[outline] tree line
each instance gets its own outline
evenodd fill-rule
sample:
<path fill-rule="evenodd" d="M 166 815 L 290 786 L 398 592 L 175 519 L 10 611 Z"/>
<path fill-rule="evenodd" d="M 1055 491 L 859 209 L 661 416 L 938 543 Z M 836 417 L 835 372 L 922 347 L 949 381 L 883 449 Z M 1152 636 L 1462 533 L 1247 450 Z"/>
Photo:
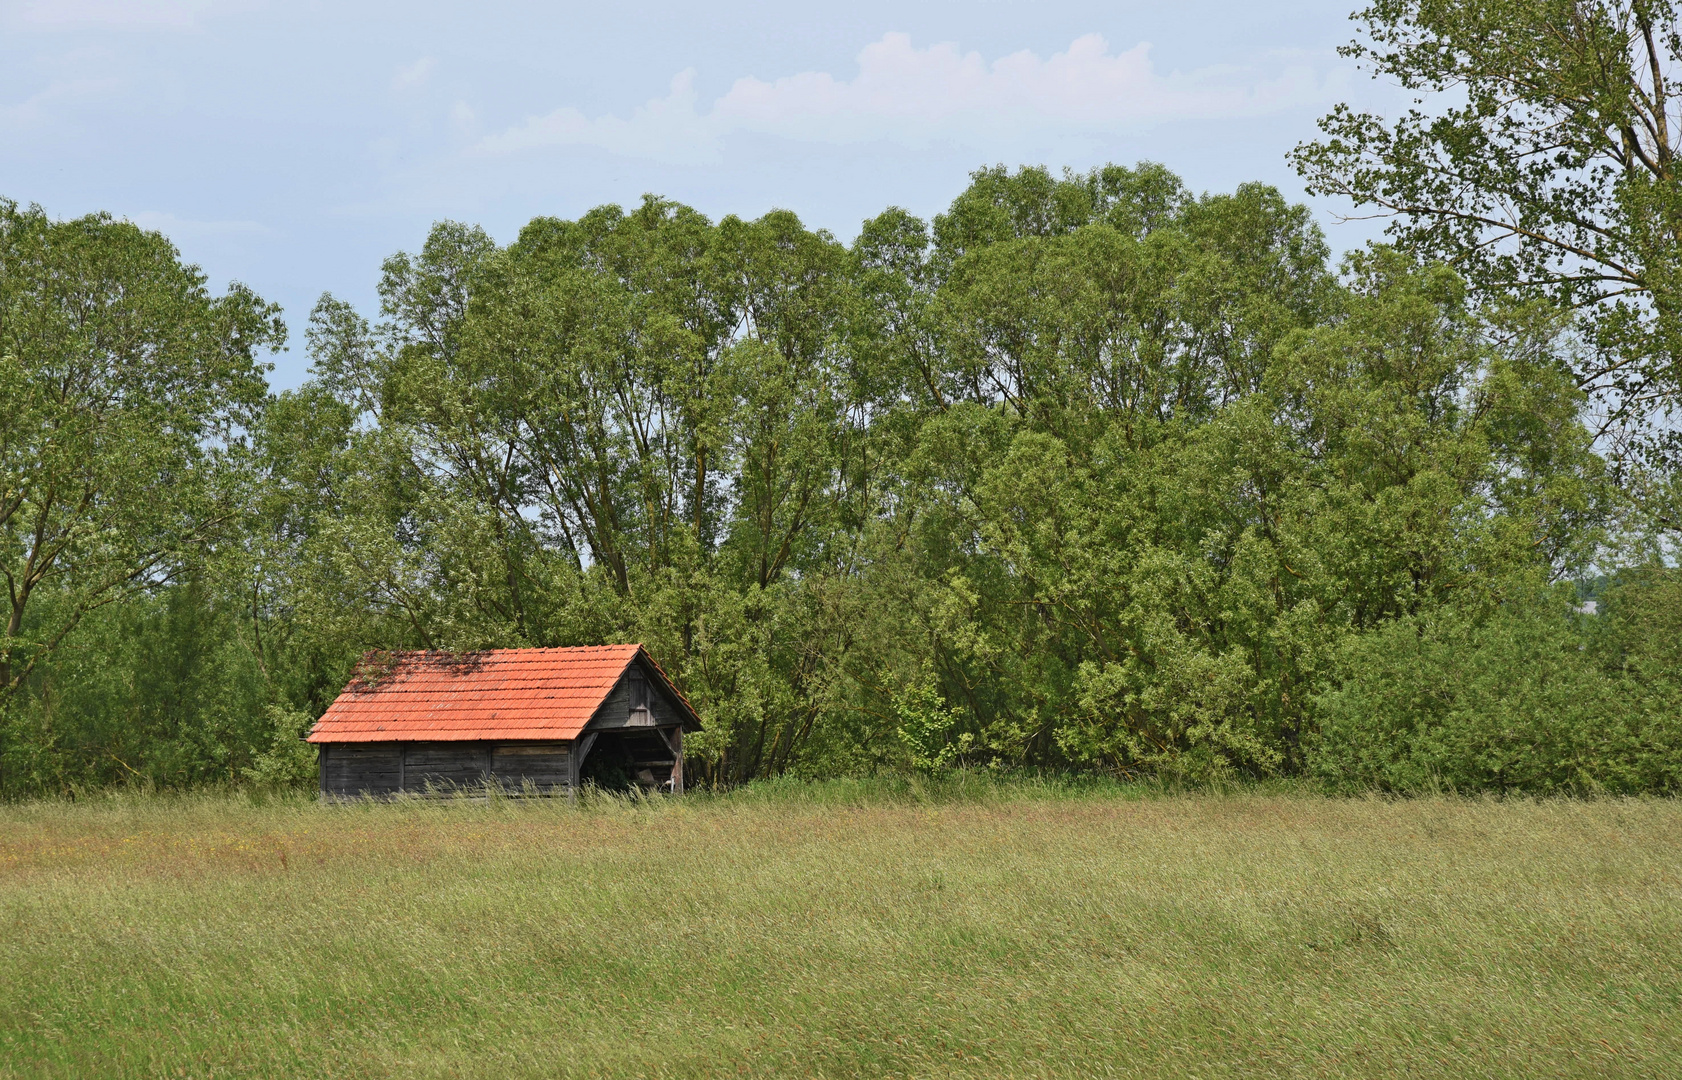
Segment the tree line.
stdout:
<path fill-rule="evenodd" d="M 1334 788 L 1673 791 L 1682 779 L 1682 580 L 1677 573 L 1675 238 L 1682 238 L 1665 67 L 1680 57 L 1673 12 L 1650 4 L 1383 3 L 1366 12 L 1365 56 L 1409 86 L 1462 89 L 1465 106 L 1388 121 L 1339 109 L 1294 157 L 1312 186 L 1396 215 L 1392 238 L 1335 263 L 1311 214 L 1264 184 L 1199 196 L 1163 166 L 986 169 L 932 222 L 889 208 L 845 244 L 786 211 L 717 221 L 665 199 L 530 222 L 509 245 L 453 221 L 381 267 L 377 319 L 324 295 L 303 332 L 312 374 L 299 390 L 270 393 L 261 357 L 286 339 L 279 312 L 242 286 L 216 297 L 164 238 L 102 215 L 66 222 L 0 202 L 0 516 L 10 617 L 0 648 L 0 792 L 17 795 L 113 784 L 291 783 L 314 773 L 300 736 L 366 651 L 643 642 L 695 704 L 707 727 L 686 746 L 700 783 L 911 768 L 1068 769 L 1184 777 L 1307 776 Z"/>

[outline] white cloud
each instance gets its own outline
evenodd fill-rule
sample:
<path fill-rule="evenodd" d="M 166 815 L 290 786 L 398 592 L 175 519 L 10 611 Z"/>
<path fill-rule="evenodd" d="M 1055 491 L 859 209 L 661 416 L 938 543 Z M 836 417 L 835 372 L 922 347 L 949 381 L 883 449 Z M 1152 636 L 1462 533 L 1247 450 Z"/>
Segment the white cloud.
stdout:
<path fill-rule="evenodd" d="M 57 115 L 66 106 L 105 98 L 120 88 L 120 81 L 113 78 L 71 78 L 57 80 L 17 104 L 0 104 L 0 130 L 50 129 Z"/>
<path fill-rule="evenodd" d="M 145 28 L 190 29 L 197 27 L 204 15 L 250 9 L 258 5 L 252 0 L 24 0 L 13 9 L 22 22 L 36 26 L 73 29 L 140 29 Z"/>
<path fill-rule="evenodd" d="M 421 87 L 428 81 L 436 65 L 434 59 L 429 56 L 418 59 L 413 63 L 402 68 L 392 77 L 391 86 L 394 91 L 406 91 Z"/>
<path fill-rule="evenodd" d="M 715 152 L 719 126 L 714 118 L 700 115 L 696 108 L 698 98 L 693 86 L 694 70 L 682 71 L 672 79 L 667 97 L 651 100 L 634 111 L 628 120 L 610 115 L 591 119 L 575 108 L 567 106 L 481 141 L 478 149 L 490 153 L 508 153 L 556 145 L 591 145 L 629 156 L 682 161 L 711 157 Z"/>
<path fill-rule="evenodd" d="M 240 236 L 270 236 L 275 234 L 275 230 L 259 222 L 247 220 L 203 220 L 183 219 L 169 212 L 157 211 L 142 211 L 128 216 L 127 220 L 143 229 L 163 233 L 179 246 L 183 242 L 189 242 Z"/>
<path fill-rule="evenodd" d="M 1025 138 L 1098 136 L 1165 122 L 1256 117 L 1326 101 L 1342 86 L 1343 72 L 1324 76 L 1308 63 L 1276 58 L 1247 67 L 1210 67 L 1187 72 L 1160 73 L 1150 59 L 1148 42 L 1113 55 L 1104 37 L 1086 34 L 1046 60 L 1025 50 L 990 62 L 949 42 L 918 49 L 906 34 L 891 33 L 861 50 L 857 75 L 848 81 L 824 72 L 806 72 L 766 82 L 752 77 L 739 78 L 726 93 L 702 110 L 688 70 L 674 78 L 667 96 L 651 100 L 627 116 L 590 117 L 568 106 L 481 140 L 480 153 L 502 154 L 555 145 L 593 145 L 623 155 L 681 161 L 715 158 L 723 138 L 737 132 L 768 134 L 801 141 L 852 143 L 885 139 L 919 146 L 936 140 L 981 146 Z"/>

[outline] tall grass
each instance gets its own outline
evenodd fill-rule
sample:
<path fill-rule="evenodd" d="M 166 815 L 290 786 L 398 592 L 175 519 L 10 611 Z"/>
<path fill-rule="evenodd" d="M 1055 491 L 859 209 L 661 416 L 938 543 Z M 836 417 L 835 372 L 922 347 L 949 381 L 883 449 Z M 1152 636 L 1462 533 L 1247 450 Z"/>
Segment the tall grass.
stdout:
<path fill-rule="evenodd" d="M 455 800 L 323 806 L 300 797 L 126 797 L 0 807 L 0 1076 L 1201 1076 L 1657 1076 L 1682 1074 L 1682 806 L 1673 801 L 1330 800 L 1287 791 L 1175 795 L 1091 782 L 997 783 L 970 779 L 773 785 L 679 800 Z"/>

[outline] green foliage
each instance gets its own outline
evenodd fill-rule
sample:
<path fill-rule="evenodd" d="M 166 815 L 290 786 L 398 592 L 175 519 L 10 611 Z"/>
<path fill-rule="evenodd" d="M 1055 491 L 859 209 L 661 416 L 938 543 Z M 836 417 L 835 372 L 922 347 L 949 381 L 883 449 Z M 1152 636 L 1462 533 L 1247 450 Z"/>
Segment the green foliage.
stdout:
<path fill-rule="evenodd" d="M 1682 396 L 1682 177 L 1675 152 L 1682 142 L 1672 78 L 1682 55 L 1682 28 L 1670 0 L 1379 0 L 1356 14 L 1364 38 L 1343 49 L 1378 77 L 1401 85 L 1431 106 L 1388 119 L 1340 105 L 1320 123 L 1326 138 L 1297 147 L 1293 159 L 1314 193 L 1345 195 L 1359 207 L 1392 216 L 1391 236 L 1418 257 L 1448 261 L 1492 304 L 1542 303 L 1575 316 L 1585 346 L 1569 353 L 1571 372 L 1625 432 L 1614 446 L 1630 469 L 1657 463 L 1664 474 L 1681 462 L 1671 420 Z M 1672 531 L 1682 526 L 1673 502 L 1665 506 Z"/>
<path fill-rule="evenodd" d="M 1335 786 L 1668 790 L 1679 767 L 1668 727 L 1680 629 L 1663 604 L 1663 536 L 1598 453 L 1570 315 L 1539 300 L 1490 304 L 1478 281 L 1395 248 L 1373 247 L 1335 269 L 1308 212 L 1261 184 L 1196 196 L 1159 165 L 1055 176 L 1043 169 L 987 169 L 932 223 L 893 208 L 866 223 L 850 248 L 785 212 L 716 222 L 664 199 L 532 222 L 505 248 L 467 224 L 439 223 L 420 250 L 386 260 L 377 322 L 326 296 L 310 317 L 311 381 L 245 412 L 218 489 L 238 511 L 68 640 L 82 650 L 39 662 L 0 743 L 0 788 L 15 793 L 111 782 L 291 784 L 309 773 L 297 726 L 325 709 L 364 650 L 643 642 L 700 710 L 706 728 L 685 742 L 698 785 L 966 768 L 1067 770 L 1194 781 L 1315 776 Z M 1593 631 L 1529 596 L 1624 563 L 1654 569 L 1613 575 Z M 1423 678 L 1465 687 L 1451 700 L 1377 708 Z M 182 656 L 167 695 L 142 657 Z M 42 595 L 72 607 L 80 594 L 65 583 Z M 1600 713 L 1573 705 L 1589 686 Z"/>
<path fill-rule="evenodd" d="M 303 741 L 315 718 L 308 712 L 271 704 L 263 710 L 272 730 L 272 740 L 269 746 L 255 754 L 251 765 L 241 769 L 241 778 L 261 788 L 312 788 L 317 780 L 317 752 L 314 746 Z"/>
<path fill-rule="evenodd" d="M 0 779 L 7 793 L 37 795 L 104 785 L 134 785 L 147 788 L 235 783 L 274 739 L 266 704 L 267 687 L 248 624 L 225 606 L 203 577 L 191 577 L 184 583 L 92 612 L 57 653 L 36 666 L 24 691 L 5 714 L 0 736 Z M 61 618 L 52 605 L 76 601 L 48 594 L 39 601 L 43 621 Z"/>
<path fill-rule="evenodd" d="M 1682 787 L 1682 684 L 1674 664 L 1651 665 L 1619 648 L 1630 632 L 1628 611 L 1652 604 L 1651 585 L 1626 585 L 1619 607 L 1604 615 L 1579 615 L 1559 589 L 1538 596 L 1521 591 L 1481 610 L 1456 604 L 1393 620 L 1373 633 L 1350 640 L 1340 658 L 1337 682 L 1321 696 L 1321 730 L 1309 753 L 1311 771 L 1333 786 L 1354 790 L 1372 787 L 1414 792 L 1437 789 L 1608 792 L 1675 791 Z M 1679 599 L 1673 582 L 1660 591 L 1669 604 Z"/>
<path fill-rule="evenodd" d="M 954 764 L 973 742 L 972 734 L 965 732 L 954 739 L 954 732 L 961 720 L 960 713 L 946 704 L 929 680 L 916 682 L 893 699 L 893 714 L 897 721 L 896 734 L 909 753 L 913 768 L 928 774 L 940 772 Z"/>
<path fill-rule="evenodd" d="M 168 581 L 208 545 L 229 533 L 239 514 L 242 436 L 262 406 L 265 388 L 257 353 L 285 341 L 278 310 L 236 284 L 223 298 L 210 297 L 198 268 L 184 265 L 165 237 L 101 215 L 54 223 L 41 211 L 0 199 L 0 573 L 7 585 L 0 630 L 0 709 L 91 611 Z M 49 619 L 37 599 L 51 593 Z"/>

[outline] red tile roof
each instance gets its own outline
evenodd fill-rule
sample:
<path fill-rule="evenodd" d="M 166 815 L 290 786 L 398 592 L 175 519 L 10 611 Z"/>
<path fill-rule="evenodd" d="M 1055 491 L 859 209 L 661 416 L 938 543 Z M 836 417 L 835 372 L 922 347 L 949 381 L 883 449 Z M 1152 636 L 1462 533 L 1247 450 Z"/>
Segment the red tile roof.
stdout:
<path fill-rule="evenodd" d="M 467 653 L 423 652 L 369 653 L 350 683 L 311 730 L 306 740 L 315 743 L 407 741 L 564 740 L 576 738 L 639 652 L 647 658 L 639 644 L 569 648 L 498 649 Z"/>

